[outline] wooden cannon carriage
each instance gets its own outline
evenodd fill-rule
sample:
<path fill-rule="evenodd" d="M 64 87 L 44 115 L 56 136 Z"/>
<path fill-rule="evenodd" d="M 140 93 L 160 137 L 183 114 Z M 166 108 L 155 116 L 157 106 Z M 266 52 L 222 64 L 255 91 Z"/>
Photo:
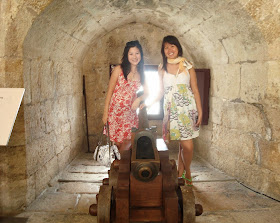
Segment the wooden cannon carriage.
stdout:
<path fill-rule="evenodd" d="M 191 186 L 184 186 L 185 183 L 183 179 L 179 179 L 177 173 L 177 169 L 175 160 L 169 160 L 169 153 L 167 147 L 162 139 L 156 139 L 156 135 L 155 128 L 149 128 L 145 110 L 139 113 L 139 128 L 133 130 L 132 141 L 132 149 L 121 153 L 121 160 L 114 160 L 109 171 L 109 178 L 103 179 L 103 184 L 100 188 L 99 194 L 96 195 L 97 204 L 92 204 L 89 209 L 90 215 L 97 215 L 98 223 L 107 223 L 114 222 L 118 223 L 139 222 L 159 222 L 174 223 L 178 222 L 189 223 L 195 222 L 195 216 L 202 213 L 202 207 L 199 205 L 195 205 L 194 195 Z"/>

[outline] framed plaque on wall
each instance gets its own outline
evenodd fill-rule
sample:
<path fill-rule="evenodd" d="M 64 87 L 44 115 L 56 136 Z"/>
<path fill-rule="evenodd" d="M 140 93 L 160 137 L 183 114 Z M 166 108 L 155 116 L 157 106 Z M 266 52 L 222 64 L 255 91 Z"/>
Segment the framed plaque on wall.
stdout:
<path fill-rule="evenodd" d="M 8 144 L 10 137 L 14 124 L 24 93 L 25 89 L 23 88 L 0 88 L 0 124 L 1 122 L 0 129 L 0 146 L 5 146 Z"/>

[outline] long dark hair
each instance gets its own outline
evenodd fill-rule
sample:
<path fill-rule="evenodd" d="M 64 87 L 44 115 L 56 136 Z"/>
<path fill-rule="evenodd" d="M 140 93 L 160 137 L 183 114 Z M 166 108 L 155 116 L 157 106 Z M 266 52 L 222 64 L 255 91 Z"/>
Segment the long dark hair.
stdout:
<path fill-rule="evenodd" d="M 139 42 L 138 40 L 134 40 L 136 41 L 131 41 L 126 43 L 126 45 L 124 49 L 122 60 L 121 67 L 123 71 L 125 79 L 127 80 L 127 77 L 128 75 L 131 71 L 131 65 L 129 61 L 128 60 L 128 55 L 129 49 L 133 47 L 137 47 L 139 50 L 141 55 L 141 59 L 139 63 L 137 65 L 137 71 L 139 72 L 140 76 L 140 80 L 141 84 L 144 84 L 144 59 L 142 47 Z"/>
<path fill-rule="evenodd" d="M 178 48 L 178 56 L 182 56 L 183 54 L 182 46 L 181 45 L 179 41 L 175 36 L 169 35 L 164 37 L 162 43 L 161 52 L 163 60 L 163 68 L 166 72 L 167 70 L 167 56 L 166 58 L 164 50 L 165 44 L 166 43 L 168 43 L 174 45 Z"/>

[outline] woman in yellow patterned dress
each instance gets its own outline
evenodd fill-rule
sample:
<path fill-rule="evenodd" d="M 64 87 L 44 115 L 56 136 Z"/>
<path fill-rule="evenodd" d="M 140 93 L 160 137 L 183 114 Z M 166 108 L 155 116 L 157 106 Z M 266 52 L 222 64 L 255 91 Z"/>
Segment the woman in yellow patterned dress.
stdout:
<path fill-rule="evenodd" d="M 172 36 L 167 36 L 163 39 L 161 51 L 163 62 L 159 67 L 160 85 L 161 93 L 160 91 L 161 98 L 164 93 L 164 109 L 163 132 L 163 137 L 165 141 L 174 140 L 180 140 L 180 147 L 178 157 L 178 175 L 183 177 L 188 185 L 192 185 L 192 181 L 190 167 L 193 154 L 193 143 L 192 139 L 199 136 L 199 126 L 202 120 L 202 110 L 200 96 L 198 89 L 196 74 L 192 64 L 182 57 L 183 54 L 181 45 L 176 37 Z"/>

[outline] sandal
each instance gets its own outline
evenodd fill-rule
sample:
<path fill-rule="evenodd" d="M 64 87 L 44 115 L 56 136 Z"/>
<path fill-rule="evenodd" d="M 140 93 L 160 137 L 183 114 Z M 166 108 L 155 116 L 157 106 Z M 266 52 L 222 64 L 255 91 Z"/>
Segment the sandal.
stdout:
<path fill-rule="evenodd" d="M 189 186 L 193 186 L 192 181 L 192 177 L 191 179 L 185 178 L 186 182 L 186 185 Z"/>
<path fill-rule="evenodd" d="M 181 177 L 186 181 L 186 185 L 189 186 L 193 186 L 192 182 L 192 178 L 190 179 L 186 178 L 185 173 L 186 175 L 186 173 L 185 169 Z"/>

